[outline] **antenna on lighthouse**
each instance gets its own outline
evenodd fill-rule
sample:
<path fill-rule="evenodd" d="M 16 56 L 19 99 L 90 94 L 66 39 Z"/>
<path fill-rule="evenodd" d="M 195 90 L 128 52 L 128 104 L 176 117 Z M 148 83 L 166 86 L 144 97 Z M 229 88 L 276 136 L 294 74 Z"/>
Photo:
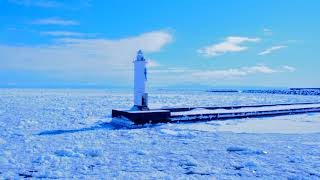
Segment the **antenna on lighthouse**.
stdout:
<path fill-rule="evenodd" d="M 134 106 L 130 109 L 133 110 L 149 110 L 148 105 L 148 95 L 146 92 L 147 73 L 146 64 L 147 63 L 146 59 L 145 59 L 142 51 L 140 49 L 137 53 L 137 54 L 136 58 L 133 63 L 134 63 Z"/>

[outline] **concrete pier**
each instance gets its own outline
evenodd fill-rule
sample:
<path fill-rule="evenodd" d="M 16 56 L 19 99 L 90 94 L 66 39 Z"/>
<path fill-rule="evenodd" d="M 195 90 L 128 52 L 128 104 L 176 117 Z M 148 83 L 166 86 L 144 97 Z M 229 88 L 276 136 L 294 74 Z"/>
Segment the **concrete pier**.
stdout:
<path fill-rule="evenodd" d="M 112 118 L 124 118 L 136 124 L 156 123 L 179 122 L 192 122 L 203 121 L 220 120 L 240 118 L 261 117 L 274 116 L 294 114 L 316 112 L 320 112 L 320 103 L 297 103 L 293 104 L 285 104 L 263 105 L 242 106 L 204 107 L 175 108 L 153 109 L 145 111 L 132 111 L 112 110 Z"/>

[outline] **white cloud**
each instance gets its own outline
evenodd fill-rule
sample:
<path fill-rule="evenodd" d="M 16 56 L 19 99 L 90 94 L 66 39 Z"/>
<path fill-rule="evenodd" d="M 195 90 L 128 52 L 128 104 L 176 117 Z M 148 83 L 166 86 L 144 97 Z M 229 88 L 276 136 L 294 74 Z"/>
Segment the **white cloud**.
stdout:
<path fill-rule="evenodd" d="M 192 74 L 194 77 L 198 78 L 221 79 L 238 78 L 240 77 L 258 73 L 269 74 L 274 73 L 279 71 L 264 65 L 255 65 L 257 66 L 245 67 L 237 68 L 222 70 L 218 70 L 202 71 L 196 72 Z"/>
<path fill-rule="evenodd" d="M 263 30 L 264 35 L 269 36 L 273 35 L 273 33 L 271 29 L 265 28 Z"/>
<path fill-rule="evenodd" d="M 266 55 L 272 53 L 272 52 L 280 49 L 287 48 L 287 46 L 281 45 L 277 46 L 274 46 L 263 51 L 258 54 L 259 55 L 261 56 Z"/>
<path fill-rule="evenodd" d="M 148 60 L 147 66 L 153 68 L 153 67 L 157 67 L 161 66 L 159 63 L 154 60 L 152 60 L 148 59 L 147 62 Z"/>
<path fill-rule="evenodd" d="M 61 25 L 66 26 L 77 25 L 81 24 L 79 22 L 71 20 L 66 20 L 58 18 L 47 18 L 45 19 L 39 19 L 31 21 L 30 24 L 41 25 Z"/>
<path fill-rule="evenodd" d="M 285 65 L 283 66 L 282 67 L 283 71 L 288 72 L 295 72 L 296 70 L 297 69 L 291 66 Z"/>
<path fill-rule="evenodd" d="M 273 68 L 265 65 L 259 65 L 252 66 L 246 67 L 234 68 L 218 70 L 208 70 L 192 69 L 184 67 L 159 68 L 157 69 L 150 70 L 149 72 L 154 73 L 158 73 L 163 74 L 167 73 L 182 74 L 189 74 L 185 76 L 187 77 L 188 76 L 193 78 L 196 79 L 200 77 L 202 78 L 215 79 L 220 79 L 237 78 L 249 75 L 261 73 L 259 74 L 269 74 L 285 72 L 294 72 L 296 68 L 286 65 L 277 68 Z"/>
<path fill-rule="evenodd" d="M 91 1 L 93 0 L 83 0 L 79 1 L 81 2 L 83 6 L 91 7 L 92 6 L 92 2 Z"/>
<path fill-rule="evenodd" d="M 237 68 L 222 70 L 201 71 L 200 71 L 192 73 L 192 76 L 196 78 L 197 79 L 201 78 L 210 79 L 233 79 L 255 74 L 270 74 L 288 72 L 293 72 L 297 70 L 293 67 L 286 65 L 277 68 L 273 68 L 265 65 L 258 65 L 254 66 Z"/>
<path fill-rule="evenodd" d="M 30 7 L 28 6 L 43 8 L 60 8 L 72 10 L 78 10 L 82 8 L 91 7 L 92 5 L 92 0 L 50 0 L 6 0 L 9 2 L 13 3 L 17 5 L 25 6 Z"/>
<path fill-rule="evenodd" d="M 241 67 L 237 68 L 221 69 L 214 69 L 210 70 L 190 68 L 186 67 L 170 67 L 172 68 L 161 67 L 149 70 L 151 82 L 152 83 L 164 85 L 186 84 L 205 84 L 210 85 L 217 82 L 219 83 L 228 81 L 237 84 L 238 82 L 245 81 L 245 77 L 254 77 L 258 75 L 267 75 L 284 73 L 289 72 L 293 72 L 294 68 L 290 66 L 286 66 L 272 67 L 265 65 L 257 64 L 259 65 Z"/>
<path fill-rule="evenodd" d="M 57 36 L 76 36 L 80 37 L 89 36 L 95 36 L 95 34 L 83 33 L 76 32 L 66 31 L 45 31 L 47 32 L 43 32 L 39 33 L 42 35 Z"/>
<path fill-rule="evenodd" d="M 181 74 L 186 73 L 197 72 L 197 70 L 193 70 L 188 68 L 180 67 L 164 67 L 160 69 L 159 68 L 157 69 L 153 69 L 148 72 L 153 73 L 164 74 L 168 74 L 173 75 L 170 73 L 176 73 L 174 74 L 179 73 Z"/>
<path fill-rule="evenodd" d="M 210 57 L 218 56 L 226 53 L 233 52 L 238 52 L 246 50 L 248 47 L 242 45 L 243 43 L 250 42 L 257 42 L 261 40 L 259 38 L 255 38 L 241 37 L 230 36 L 225 39 L 225 41 L 217 44 L 210 45 L 206 47 L 202 48 L 198 50 L 198 53 L 205 56 Z"/>
<path fill-rule="evenodd" d="M 14 3 L 19 5 L 30 6 L 34 6 L 47 8 L 58 7 L 62 6 L 62 4 L 60 2 L 51 0 L 9 0 L 9 2 Z"/>
<path fill-rule="evenodd" d="M 88 78 L 88 75 L 100 78 L 107 78 L 118 77 L 131 78 L 131 74 L 129 74 L 132 68 L 132 62 L 138 49 L 142 49 L 145 53 L 159 52 L 164 46 L 172 41 L 172 35 L 166 31 L 154 31 L 132 37 L 115 40 L 105 39 L 81 39 L 69 38 L 57 39 L 55 43 L 56 44 L 36 46 L 22 46 L 0 45 L 0 69 L 9 70 L 17 70 L 50 73 L 55 76 L 74 76 L 75 79 L 81 79 L 80 75 L 85 76 L 82 78 Z"/>
<path fill-rule="evenodd" d="M 18 29 L 14 27 L 10 27 L 6 29 L 9 31 L 17 31 Z"/>

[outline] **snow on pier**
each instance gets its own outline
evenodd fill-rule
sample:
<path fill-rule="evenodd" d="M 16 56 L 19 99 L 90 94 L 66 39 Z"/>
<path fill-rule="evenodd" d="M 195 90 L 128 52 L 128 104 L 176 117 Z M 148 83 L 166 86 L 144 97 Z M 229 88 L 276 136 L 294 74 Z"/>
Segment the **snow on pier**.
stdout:
<path fill-rule="evenodd" d="M 292 114 L 312 112 L 320 112 L 320 103 L 304 104 L 272 105 L 252 106 L 232 107 L 218 108 L 214 109 L 210 108 L 206 109 L 207 108 L 196 108 L 192 110 L 188 111 L 172 112 L 170 120 L 174 122 L 181 121 L 197 121 L 212 120 L 216 120 L 236 118 L 242 118 L 262 116 L 272 116 Z"/>
<path fill-rule="evenodd" d="M 251 112 L 270 111 L 290 110 L 296 110 L 310 108 L 320 108 L 320 103 L 316 103 L 318 104 L 302 104 L 282 105 L 267 106 L 255 107 L 247 107 L 232 109 L 222 109 L 224 108 L 218 109 L 212 109 L 214 110 L 203 108 L 198 108 L 188 111 L 176 112 L 172 112 L 171 115 L 186 115 L 203 114 L 222 113 L 238 113 Z"/>
<path fill-rule="evenodd" d="M 237 118 L 243 118 L 263 116 L 272 116 L 292 114 L 314 112 L 320 112 L 320 103 L 299 103 L 297 104 L 282 104 L 266 105 L 244 106 L 237 106 L 215 107 L 202 107 L 180 108 L 172 108 L 162 109 L 143 111 L 130 111 L 112 110 L 112 118 L 125 118 L 137 124 L 168 122 L 191 121 L 202 121 L 217 120 Z"/>

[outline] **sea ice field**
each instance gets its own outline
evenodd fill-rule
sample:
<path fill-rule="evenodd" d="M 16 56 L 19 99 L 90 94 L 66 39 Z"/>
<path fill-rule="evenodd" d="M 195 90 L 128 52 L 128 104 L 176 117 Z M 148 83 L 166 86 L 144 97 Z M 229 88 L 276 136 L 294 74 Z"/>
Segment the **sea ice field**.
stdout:
<path fill-rule="evenodd" d="M 278 179 L 315 179 L 320 179 L 320 113 L 313 113 L 272 117 L 239 119 L 193 123 L 164 124 L 137 126 L 130 128 L 116 126 L 111 123 L 111 109 L 130 109 L 133 99 L 131 91 L 117 90 L 35 89 L 0 89 L 0 179 L 114 179 Z M 313 102 L 320 102 L 320 96 L 283 95 L 277 94 L 223 93 L 213 93 L 201 91 L 177 91 L 157 90 L 149 93 L 149 104 L 150 108 L 173 107 L 246 105 L 284 103 Z"/>

